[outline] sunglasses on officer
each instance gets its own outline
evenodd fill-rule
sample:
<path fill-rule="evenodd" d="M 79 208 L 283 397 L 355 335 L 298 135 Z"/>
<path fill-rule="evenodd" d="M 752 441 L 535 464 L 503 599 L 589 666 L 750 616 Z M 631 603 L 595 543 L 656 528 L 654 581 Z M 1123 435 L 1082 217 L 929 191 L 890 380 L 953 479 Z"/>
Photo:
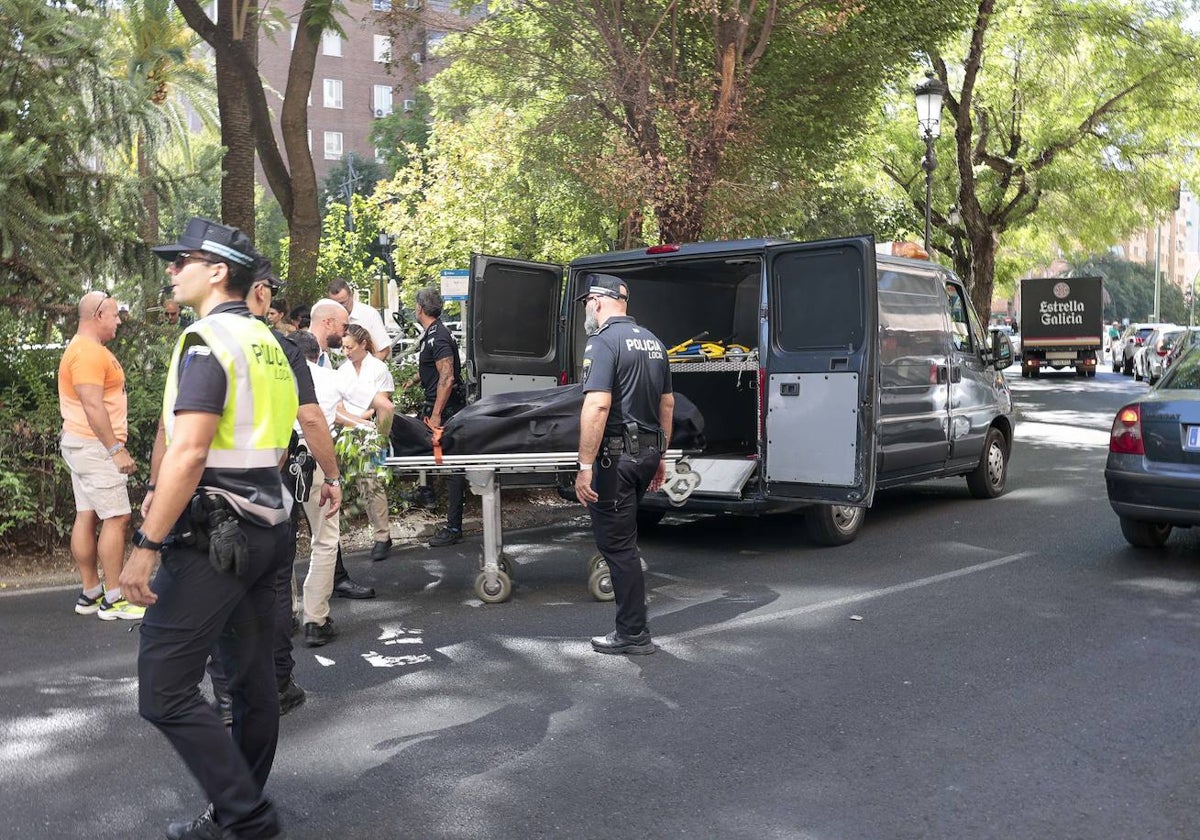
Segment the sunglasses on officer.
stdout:
<path fill-rule="evenodd" d="M 212 265 L 215 262 L 200 254 L 189 252 L 179 252 L 171 263 L 171 264 L 176 271 L 180 271 L 191 261 L 201 262 Z"/>
<path fill-rule="evenodd" d="M 99 317 L 102 308 L 104 304 L 111 296 L 111 294 L 105 290 L 101 290 L 102 296 L 95 309 L 93 314 L 93 318 Z"/>

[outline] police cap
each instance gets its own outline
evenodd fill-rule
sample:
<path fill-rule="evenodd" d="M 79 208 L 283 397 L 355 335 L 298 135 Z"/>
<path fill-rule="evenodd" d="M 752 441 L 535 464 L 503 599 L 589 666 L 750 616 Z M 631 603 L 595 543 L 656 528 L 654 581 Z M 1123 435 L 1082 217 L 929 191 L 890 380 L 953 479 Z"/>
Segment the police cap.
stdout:
<path fill-rule="evenodd" d="M 241 230 L 206 218 L 194 217 L 188 220 L 184 231 L 177 243 L 152 247 L 152 251 L 163 260 L 170 261 L 183 252 L 202 251 L 253 270 L 261 258 L 249 239 Z"/>
<path fill-rule="evenodd" d="M 628 286 L 623 280 L 612 275 L 592 273 L 584 276 L 584 282 L 586 286 L 586 290 L 576 298 L 577 302 L 582 301 L 591 295 L 599 295 L 621 300 L 628 300 Z"/>

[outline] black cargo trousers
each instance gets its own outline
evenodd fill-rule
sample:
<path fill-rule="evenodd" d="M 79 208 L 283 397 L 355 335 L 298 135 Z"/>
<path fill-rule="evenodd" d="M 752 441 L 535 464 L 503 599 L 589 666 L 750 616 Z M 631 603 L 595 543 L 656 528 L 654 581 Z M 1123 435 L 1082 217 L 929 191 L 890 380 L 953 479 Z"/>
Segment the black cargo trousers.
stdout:
<path fill-rule="evenodd" d="M 456 473 L 447 476 L 447 527 L 458 532 L 462 532 L 462 526 L 467 486 L 466 474 Z M 442 414 L 442 421 L 443 425 L 463 407 L 463 402 L 452 396 Z M 427 399 L 422 408 L 422 418 L 427 419 L 431 416 L 434 404 Z M 432 485 L 426 485 L 432 492 Z"/>
<path fill-rule="evenodd" d="M 662 452 L 655 446 L 641 445 L 637 456 L 623 452 L 618 455 L 607 455 L 607 438 L 593 466 L 593 488 L 600 500 L 587 504 L 598 549 L 608 564 L 617 608 L 615 627 L 619 634 L 633 637 L 647 629 L 647 611 L 645 595 L 645 581 L 638 550 L 637 517 L 638 506 L 658 468 Z"/>
<path fill-rule="evenodd" d="M 279 709 L 273 657 L 278 575 L 287 558 L 289 523 L 265 527 L 239 520 L 248 542 L 248 567 L 241 576 L 215 570 L 206 551 L 178 544 L 164 546 L 161 566 L 151 586 L 159 600 L 147 609 L 141 628 L 138 663 L 139 685 L 139 713 L 168 738 L 213 804 L 218 825 L 234 830 L 239 837 L 272 836 L 279 831 L 278 814 L 262 793 L 272 767 L 278 739 Z M 199 688 L 214 643 L 218 649 L 233 700 L 232 738 L 214 708 L 202 697 Z"/>

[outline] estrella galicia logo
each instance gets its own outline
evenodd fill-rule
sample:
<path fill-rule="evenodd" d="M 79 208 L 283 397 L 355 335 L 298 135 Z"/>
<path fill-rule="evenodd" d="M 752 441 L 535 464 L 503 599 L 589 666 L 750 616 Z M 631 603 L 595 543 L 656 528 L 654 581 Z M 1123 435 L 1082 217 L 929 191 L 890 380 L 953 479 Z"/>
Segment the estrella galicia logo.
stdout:
<path fill-rule="evenodd" d="M 1053 293 L 1056 298 L 1060 300 L 1066 299 L 1070 295 L 1071 291 L 1069 284 L 1065 282 L 1057 282 L 1053 288 Z"/>

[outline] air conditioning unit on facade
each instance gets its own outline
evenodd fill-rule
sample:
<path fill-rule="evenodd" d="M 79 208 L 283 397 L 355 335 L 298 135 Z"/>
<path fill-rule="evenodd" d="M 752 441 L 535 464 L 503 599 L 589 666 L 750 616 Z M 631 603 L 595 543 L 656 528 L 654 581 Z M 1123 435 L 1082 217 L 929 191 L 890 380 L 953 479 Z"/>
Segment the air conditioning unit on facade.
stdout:
<path fill-rule="evenodd" d="M 385 109 L 379 108 L 374 109 L 374 116 L 377 118 L 381 118 L 388 115 Z"/>
<path fill-rule="evenodd" d="M 411 112 L 415 110 L 416 106 L 416 101 L 413 99 L 403 99 L 403 110 L 406 112 Z"/>
<path fill-rule="evenodd" d="M 411 54 L 411 59 L 414 64 L 421 65 L 424 59 L 423 54 L 419 52 L 415 52 Z"/>
<path fill-rule="evenodd" d="M 419 10 L 422 6 L 422 0 L 405 0 L 405 8 L 411 10 Z"/>

